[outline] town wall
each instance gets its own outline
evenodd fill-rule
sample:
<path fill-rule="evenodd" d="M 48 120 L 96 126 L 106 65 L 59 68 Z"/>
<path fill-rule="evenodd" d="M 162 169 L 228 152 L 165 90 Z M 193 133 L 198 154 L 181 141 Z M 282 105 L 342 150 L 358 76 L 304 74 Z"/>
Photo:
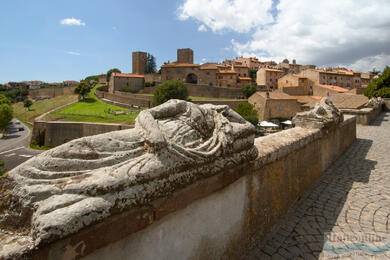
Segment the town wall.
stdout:
<path fill-rule="evenodd" d="M 118 106 L 126 105 L 122 107 L 130 107 L 134 106 L 143 107 L 147 108 L 151 106 L 151 101 L 153 96 L 149 95 L 135 94 L 124 92 L 116 92 L 113 94 L 104 91 L 96 90 L 96 95 L 106 103 L 114 102 L 110 103 Z M 205 104 L 224 105 L 228 105 L 231 109 L 236 109 L 239 103 L 247 103 L 247 100 L 206 100 L 204 101 L 193 101 L 194 103 L 199 104 Z"/>
<path fill-rule="evenodd" d="M 238 88 L 233 88 L 215 87 L 211 87 L 208 85 L 192 84 L 186 83 L 185 86 L 187 87 L 190 96 L 204 97 L 215 98 L 239 99 L 243 98 L 242 90 Z M 151 87 L 149 88 L 145 88 L 138 93 L 152 94 L 154 90 L 157 87 Z"/>
<path fill-rule="evenodd" d="M 178 190 L 172 195 L 155 202 L 146 208 L 139 208 L 117 214 L 102 222 L 85 229 L 71 236 L 42 248 L 35 252 L 35 259 L 58 259 L 71 252 L 75 258 L 94 259 L 240 259 L 253 241 L 262 241 L 277 223 L 286 216 L 287 212 L 302 195 L 308 190 L 311 185 L 356 139 L 356 119 L 352 116 L 345 116 L 345 121 L 326 129 L 317 129 L 295 128 L 268 136 L 255 139 L 255 145 L 259 152 L 258 158 L 251 162 L 222 172 L 214 176 L 195 183 L 188 187 Z"/>
<path fill-rule="evenodd" d="M 75 122 L 53 121 L 35 121 L 31 140 L 35 140 L 38 144 L 50 147 L 54 147 L 65 143 L 78 138 L 100 134 L 118 130 L 128 129 L 134 127 L 129 125 L 112 124 L 106 123 L 97 123 Z"/>
<path fill-rule="evenodd" d="M 59 96 L 71 94 L 74 94 L 75 87 L 52 87 L 48 88 L 43 88 L 31 90 L 28 90 L 28 94 L 31 99 L 32 99 L 53 98 Z"/>

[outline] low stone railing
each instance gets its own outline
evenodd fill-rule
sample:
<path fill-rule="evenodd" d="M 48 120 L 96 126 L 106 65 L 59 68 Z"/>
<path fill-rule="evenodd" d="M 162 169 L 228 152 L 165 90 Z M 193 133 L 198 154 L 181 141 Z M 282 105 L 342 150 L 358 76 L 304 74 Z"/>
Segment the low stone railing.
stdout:
<path fill-rule="evenodd" d="M 262 239 L 310 186 L 356 139 L 356 119 L 352 116 L 343 116 L 332 106 L 324 108 L 321 104 L 313 110 L 299 114 L 294 120 L 297 127 L 268 136 L 254 139 L 254 146 L 257 156 L 250 152 L 246 162 L 240 161 L 246 159 L 233 157 L 221 165 L 214 166 L 221 169 L 214 173 L 203 164 L 198 165 L 194 162 L 194 168 L 199 169 L 201 174 L 195 178 L 185 174 L 175 187 L 169 183 L 175 180 L 174 172 L 160 180 L 168 181 L 157 190 L 153 190 L 156 184 L 145 182 L 143 188 L 133 192 L 145 194 L 158 192 L 161 196 L 154 198 L 152 194 L 133 206 L 111 211 L 100 221 L 92 221 L 100 211 L 90 210 L 88 218 L 79 218 L 76 227 L 68 226 L 67 235 L 61 235 L 61 229 L 43 229 L 37 233 L 39 227 L 47 223 L 33 224 L 35 237 L 30 237 L 29 232 L 16 235 L 2 232 L 3 241 L 0 247 L 1 257 L 30 257 L 36 259 L 179 259 L 202 259 L 239 258 L 251 244 L 254 238 Z M 10 190 L 17 175 L 29 174 L 35 162 L 33 160 L 10 173 L 7 186 Z M 59 157 L 64 151 L 64 156 L 69 156 L 69 149 L 83 144 L 76 140 L 52 153 Z M 162 150 L 157 131 L 149 134 L 155 136 L 149 149 L 151 154 Z M 164 111 L 173 113 L 172 107 L 167 110 L 157 110 L 151 114 L 165 119 L 166 114 L 158 114 Z M 54 205 L 50 204 L 33 214 L 49 212 Z M 93 151 L 92 143 L 88 144 L 88 139 L 80 139 Z M 236 143 L 235 149 L 242 149 L 244 143 Z M 243 135 L 246 130 L 240 134 L 242 142 L 247 142 Z M 226 109 L 224 116 L 236 117 L 234 113 L 229 116 Z M 127 131 L 136 131 L 140 125 L 136 125 L 136 129 Z M 58 184 L 62 190 L 65 184 Z M 34 221 L 38 220 L 38 214 L 34 217 Z M 72 206 L 64 204 L 65 209 Z M 102 169 L 101 175 L 107 170 Z M 84 211 L 89 208 L 79 208 Z M 144 122 L 139 121 L 145 128 Z M 64 211 L 63 216 L 68 216 Z"/>

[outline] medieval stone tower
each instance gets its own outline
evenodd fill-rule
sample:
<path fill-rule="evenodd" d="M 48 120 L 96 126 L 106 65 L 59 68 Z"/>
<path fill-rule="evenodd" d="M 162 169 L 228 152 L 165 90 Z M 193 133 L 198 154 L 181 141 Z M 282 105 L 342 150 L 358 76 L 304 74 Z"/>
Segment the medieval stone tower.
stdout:
<path fill-rule="evenodd" d="M 146 67 L 147 53 L 145 52 L 133 52 L 132 55 L 132 73 L 134 74 L 141 75 L 145 74 Z"/>
<path fill-rule="evenodd" d="M 178 49 L 177 52 L 177 63 L 192 64 L 193 64 L 193 56 L 194 58 L 193 50 L 189 48 L 184 48 L 186 49 Z"/>

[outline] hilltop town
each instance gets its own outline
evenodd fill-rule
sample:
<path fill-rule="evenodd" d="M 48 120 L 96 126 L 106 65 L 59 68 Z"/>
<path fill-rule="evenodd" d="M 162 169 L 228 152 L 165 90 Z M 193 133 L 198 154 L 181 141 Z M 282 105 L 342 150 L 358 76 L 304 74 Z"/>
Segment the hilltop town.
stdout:
<path fill-rule="evenodd" d="M 0 86 L 0 111 L 4 120 L 0 151 L 0 233 L 3 243 L 0 247 L 0 258 L 65 259 L 105 259 L 109 256 L 118 259 L 123 255 L 132 259 L 231 259 L 293 259 L 297 256 L 311 258 L 332 256 L 342 250 L 353 250 L 346 246 L 340 246 L 329 238 L 338 234 L 332 228 L 363 230 L 371 224 L 386 235 L 385 210 L 380 207 L 387 186 L 379 183 L 389 164 L 386 156 L 371 154 L 369 158 L 379 161 L 379 172 L 372 171 L 374 181 L 368 181 L 368 172 L 375 166 L 363 156 L 373 149 L 384 155 L 389 143 L 386 134 L 389 126 L 384 119 L 390 106 L 387 82 L 390 68 L 386 67 L 383 73 L 358 72 L 345 68 L 319 68 L 314 65 L 302 65 L 286 59 L 280 63 L 242 57 L 217 63 L 194 64 L 194 50 L 186 48 L 177 50 L 177 61 L 165 63 L 157 70 L 153 55 L 138 51 L 132 53 L 132 73 L 127 73 L 115 68 L 103 74 L 93 75 L 79 81 L 68 80 L 61 83 L 46 83 L 39 81 L 10 82 Z M 363 179 L 378 190 L 373 201 L 352 184 L 351 178 Z M 359 220 L 363 228 L 357 228 L 357 214 L 364 214 L 366 205 L 374 205 L 372 210 L 383 212 L 379 220 L 371 216 Z M 320 183 L 312 194 L 310 189 L 319 179 Z M 356 199 L 346 196 L 349 189 L 356 195 Z M 336 219 L 335 212 L 343 216 L 342 220 Z M 330 204 L 332 208 L 325 210 L 323 204 Z"/>

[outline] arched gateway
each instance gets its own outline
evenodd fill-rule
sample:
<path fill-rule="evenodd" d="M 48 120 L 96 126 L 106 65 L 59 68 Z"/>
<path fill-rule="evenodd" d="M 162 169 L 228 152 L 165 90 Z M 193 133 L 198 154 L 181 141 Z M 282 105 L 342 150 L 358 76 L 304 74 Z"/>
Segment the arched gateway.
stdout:
<path fill-rule="evenodd" d="M 186 78 L 186 83 L 198 84 L 196 83 L 198 83 L 198 79 L 197 75 L 193 74 L 195 73 L 191 73 L 187 75 Z"/>

